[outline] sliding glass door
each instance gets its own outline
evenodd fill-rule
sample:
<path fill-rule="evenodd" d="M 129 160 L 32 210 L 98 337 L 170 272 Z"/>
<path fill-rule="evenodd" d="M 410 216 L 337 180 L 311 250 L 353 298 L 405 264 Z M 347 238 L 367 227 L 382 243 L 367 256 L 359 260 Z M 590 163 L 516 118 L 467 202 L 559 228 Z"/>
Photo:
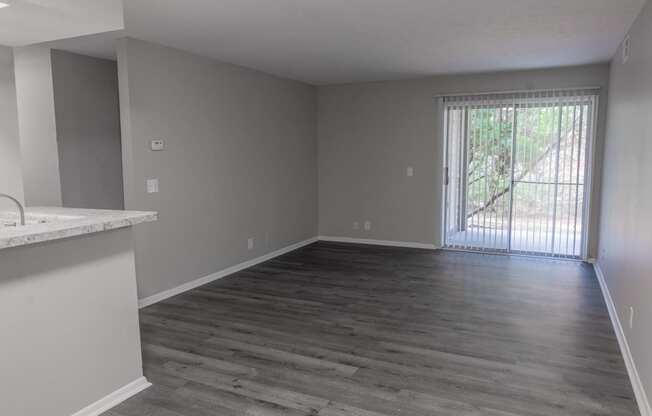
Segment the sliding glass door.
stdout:
<path fill-rule="evenodd" d="M 590 173 L 588 156 L 591 148 L 597 91 L 573 91 L 446 97 L 444 101 L 446 129 L 445 246 L 453 248 L 579 258 L 585 253 L 587 206 L 587 180 Z"/>

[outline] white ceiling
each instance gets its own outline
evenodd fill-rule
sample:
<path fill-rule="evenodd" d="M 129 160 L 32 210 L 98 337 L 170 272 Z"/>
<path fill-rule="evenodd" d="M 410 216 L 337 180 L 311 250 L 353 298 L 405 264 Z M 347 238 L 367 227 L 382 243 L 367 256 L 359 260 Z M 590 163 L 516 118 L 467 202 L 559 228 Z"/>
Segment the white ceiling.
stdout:
<path fill-rule="evenodd" d="M 317 85 L 418 77 L 436 74 L 550 67 L 609 61 L 646 0 L 124 0 L 126 31 L 74 40 L 73 51 L 104 57 L 113 56 L 113 39 L 126 35 L 186 50 L 224 61 Z"/>
<path fill-rule="evenodd" d="M 11 5 L 0 9 L 0 45 L 11 46 L 21 46 L 53 40 L 113 30 L 123 29 L 124 24 L 122 0 L 0 0 Z"/>
<path fill-rule="evenodd" d="M 126 29 L 130 35 L 274 74 L 315 84 L 325 84 L 405 78 L 444 73 L 470 72 L 547 67 L 609 61 L 646 0 L 182 0 L 126 0 L 125 5 Z"/>

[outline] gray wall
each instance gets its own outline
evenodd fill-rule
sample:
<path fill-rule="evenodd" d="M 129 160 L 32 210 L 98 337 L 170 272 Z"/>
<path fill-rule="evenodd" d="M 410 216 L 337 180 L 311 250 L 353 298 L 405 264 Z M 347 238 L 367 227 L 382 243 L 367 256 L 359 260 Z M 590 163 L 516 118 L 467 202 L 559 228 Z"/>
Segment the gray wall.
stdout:
<path fill-rule="evenodd" d="M 599 129 L 597 135 L 599 162 L 603 138 L 609 65 L 596 65 L 542 70 L 478 74 L 438 76 L 424 79 L 319 87 L 318 92 L 319 192 L 319 235 L 397 241 L 441 245 L 441 213 L 443 141 L 435 96 L 439 94 L 587 86 L 602 87 Z M 595 253 L 597 240 L 597 203 L 590 223 L 593 233 L 590 254 Z M 364 232 L 362 224 L 366 220 L 372 221 L 372 229 Z M 415 167 L 414 177 L 406 177 L 407 166 Z M 598 200 L 599 181 L 595 181 L 595 203 Z M 353 221 L 361 222 L 360 230 L 353 230 Z"/>
<path fill-rule="evenodd" d="M 16 88 L 23 180 L 25 201 L 28 206 L 58 206 L 62 205 L 54 103 L 50 48 L 36 45 L 14 49 L 14 55 Z"/>
<path fill-rule="evenodd" d="M 114 61 L 104 60 L 57 50 L 53 50 L 51 60 L 61 186 L 62 202 L 64 207 L 107 209 L 124 209 L 123 190 L 117 67 Z"/>
<path fill-rule="evenodd" d="M 19 138 L 18 131 L 17 106 L 13 62 L 13 52 L 11 48 L 0 46 L 0 193 L 7 193 L 23 201 L 24 199 L 23 192 Z M 12 205 L 0 199 L 0 210 L 7 208 L 12 208 Z"/>
<path fill-rule="evenodd" d="M 652 266 L 649 259 L 652 248 L 652 197 L 650 183 L 652 172 L 652 50 L 649 43 L 652 38 L 652 4 L 648 3 L 630 31 L 632 50 L 631 57 L 626 64 L 622 63 L 620 50 L 615 57 L 611 67 L 610 100 L 603 172 L 602 213 L 600 228 L 599 263 L 616 308 L 641 379 L 649 397 L 652 392 L 652 333 L 649 326 L 652 321 Z M 633 329 L 629 328 L 629 306 L 635 308 Z"/>
<path fill-rule="evenodd" d="M 146 297 L 289 245 L 315 236 L 317 231 L 316 93 L 314 88 L 297 82 L 285 80 L 139 40 L 123 39 L 119 43 L 118 49 L 126 208 L 159 211 L 159 222 L 135 231 L 137 272 L 140 298 Z M 146 178 L 159 178 L 161 192 L 147 195 L 145 184 Z M 165 139 L 166 151 L 157 152 L 148 151 L 150 139 Z M 255 237 L 255 249 L 247 250 L 247 240 Z"/>
<path fill-rule="evenodd" d="M 142 377 L 142 364 L 136 293 L 132 228 L 116 230 L 21 247 L 0 250 L 0 331 L 2 338 L 0 361 L 0 414 L 4 416 L 68 416 Z"/>

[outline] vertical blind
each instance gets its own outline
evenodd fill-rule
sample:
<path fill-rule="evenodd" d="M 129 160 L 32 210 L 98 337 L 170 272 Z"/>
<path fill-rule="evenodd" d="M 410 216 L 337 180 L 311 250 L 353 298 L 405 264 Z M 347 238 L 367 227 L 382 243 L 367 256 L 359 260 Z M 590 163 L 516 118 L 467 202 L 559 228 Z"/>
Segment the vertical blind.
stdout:
<path fill-rule="evenodd" d="M 445 245 L 452 248 L 570 257 L 584 256 L 586 238 L 590 158 L 598 93 L 597 89 L 579 89 L 495 94 L 450 96 L 444 97 L 446 148 Z"/>

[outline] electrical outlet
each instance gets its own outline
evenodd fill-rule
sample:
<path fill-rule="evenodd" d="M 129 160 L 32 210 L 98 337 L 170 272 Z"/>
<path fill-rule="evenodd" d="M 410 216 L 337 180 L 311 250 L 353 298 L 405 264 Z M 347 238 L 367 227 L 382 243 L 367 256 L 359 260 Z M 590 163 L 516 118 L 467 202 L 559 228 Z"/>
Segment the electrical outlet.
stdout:
<path fill-rule="evenodd" d="M 409 177 L 413 177 L 414 175 L 414 168 L 410 166 L 411 167 L 407 167 L 406 171 L 406 175 Z"/>
<path fill-rule="evenodd" d="M 360 223 L 356 221 L 357 222 L 353 222 L 353 230 L 359 230 L 360 228 Z"/>
<path fill-rule="evenodd" d="M 247 242 L 247 246 L 248 250 L 252 250 L 254 247 L 254 238 L 248 238 Z"/>
<path fill-rule="evenodd" d="M 371 222 L 367 220 L 367 221 L 364 222 L 364 230 L 366 231 L 370 231 L 371 229 Z"/>
<path fill-rule="evenodd" d="M 629 309 L 629 329 L 633 329 L 634 319 L 634 308 L 630 306 Z"/>

